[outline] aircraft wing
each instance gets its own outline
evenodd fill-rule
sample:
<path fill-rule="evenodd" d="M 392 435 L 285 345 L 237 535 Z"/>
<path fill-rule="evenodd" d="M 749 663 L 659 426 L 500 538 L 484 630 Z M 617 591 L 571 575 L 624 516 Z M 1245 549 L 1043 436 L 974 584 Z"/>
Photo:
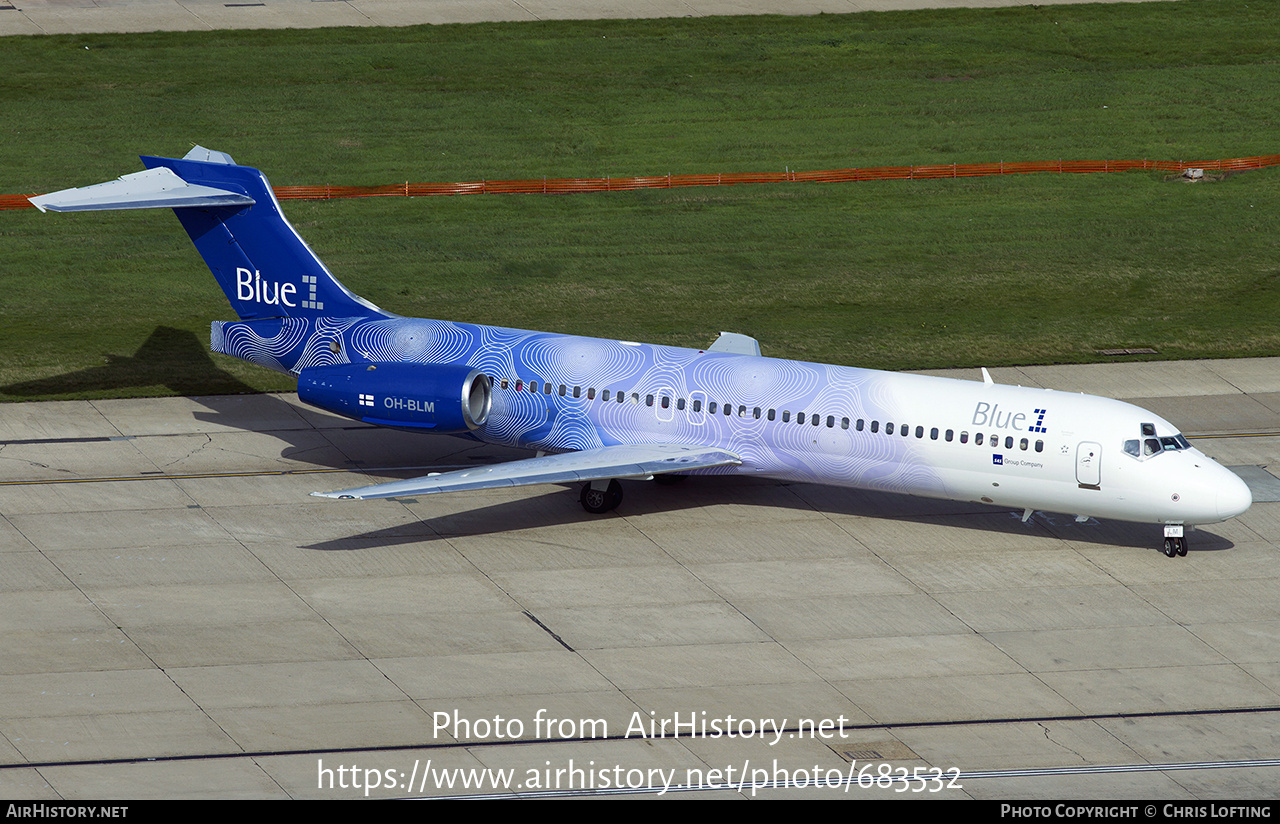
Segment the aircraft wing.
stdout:
<path fill-rule="evenodd" d="M 722 331 L 714 342 L 705 350 L 735 354 L 761 356 L 761 350 L 758 342 L 755 338 L 742 334 Z"/>
<path fill-rule="evenodd" d="M 340 499 L 368 499 L 546 483 L 561 483 L 624 478 L 648 478 L 655 475 L 742 464 L 738 456 L 725 450 L 684 444 L 641 444 L 612 446 L 538 457 L 446 473 L 433 473 L 422 477 L 326 493 L 314 492 L 313 496 Z"/>

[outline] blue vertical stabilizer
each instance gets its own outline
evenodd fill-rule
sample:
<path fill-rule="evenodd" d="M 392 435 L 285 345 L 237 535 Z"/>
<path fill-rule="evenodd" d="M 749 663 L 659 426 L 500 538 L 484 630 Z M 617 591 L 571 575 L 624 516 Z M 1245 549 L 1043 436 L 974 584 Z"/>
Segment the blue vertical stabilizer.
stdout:
<path fill-rule="evenodd" d="M 32 204 L 43 211 L 75 211 L 162 208 L 173 209 L 241 319 L 290 318 L 385 318 L 396 317 L 348 291 L 330 272 L 286 220 L 265 176 L 259 170 L 235 164 L 229 155 L 197 146 L 182 159 L 142 156 L 146 170 L 102 184 L 66 190 L 31 198 Z"/>
<path fill-rule="evenodd" d="M 348 291 L 330 272 L 286 220 L 265 176 L 259 170 L 220 160 L 193 160 L 194 149 L 184 160 L 144 156 L 141 161 L 149 168 L 166 167 L 188 184 L 244 194 L 255 202 L 250 206 L 177 207 L 173 209 L 241 320 L 280 317 L 390 317 L 394 316 Z M 203 155 L 231 159 L 227 155 L 200 150 Z"/>

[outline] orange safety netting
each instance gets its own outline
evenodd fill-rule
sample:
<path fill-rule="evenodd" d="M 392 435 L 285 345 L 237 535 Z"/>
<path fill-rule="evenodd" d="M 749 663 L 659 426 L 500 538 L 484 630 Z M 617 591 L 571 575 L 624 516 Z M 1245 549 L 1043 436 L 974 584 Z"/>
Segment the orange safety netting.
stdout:
<path fill-rule="evenodd" d="M 910 180 L 1043 173 L 1104 173 L 1144 170 L 1178 173 L 1193 168 L 1215 171 L 1242 171 L 1280 165 L 1280 155 L 1190 162 L 1182 161 L 1130 160 L 1015 162 L 904 166 L 775 173 L 696 174 L 608 178 L 512 180 L 492 180 L 452 183 L 411 183 L 377 186 L 278 186 L 273 189 L 279 200 L 314 200 L 359 197 L 534 193 L 551 194 L 618 191 L 640 189 L 795 182 L 850 182 L 872 180 Z M 28 195 L 0 195 L 0 209 L 29 208 Z"/>

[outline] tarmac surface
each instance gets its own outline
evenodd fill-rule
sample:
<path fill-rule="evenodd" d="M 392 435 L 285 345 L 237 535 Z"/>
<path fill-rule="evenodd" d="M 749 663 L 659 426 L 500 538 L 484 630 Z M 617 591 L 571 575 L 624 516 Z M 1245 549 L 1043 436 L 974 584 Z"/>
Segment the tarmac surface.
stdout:
<path fill-rule="evenodd" d="M 841 793 L 811 786 L 817 775 L 878 779 L 883 769 L 960 770 L 959 790 L 944 781 L 851 789 L 850 797 L 932 794 L 981 798 L 1274 798 L 1280 782 L 1276 740 L 1280 726 L 1280 360 L 1245 360 L 995 369 L 995 380 L 1124 397 L 1165 416 L 1251 483 L 1257 502 L 1243 517 L 1191 533 L 1187 558 L 1164 557 L 1159 526 L 1087 521 L 1038 511 L 1028 525 L 1002 508 L 755 480 L 691 479 L 674 487 L 628 482 L 622 508 L 602 518 L 584 514 L 574 488 L 544 486 L 376 502 L 335 502 L 306 493 L 524 455 L 452 439 L 378 430 L 309 409 L 289 395 L 1 404 L 0 416 L 0 797 L 45 799 L 223 797 L 335 798 L 392 796 L 493 794 L 492 783 L 466 789 L 427 769 L 512 769 L 528 791 L 627 781 L 652 795 L 664 784 L 656 769 L 710 781 L 805 779 L 808 789 L 758 789 L 758 796 Z M 749 734 L 642 737 L 635 725 L 651 718 L 706 721 Z"/>
<path fill-rule="evenodd" d="M 747 0 L 461 0 L 208 0 L 0 0 L 0 35 L 227 29 L 302 28 L 337 26 L 384 26 L 562 19 L 643 18 L 762 14 L 800 15 L 949 7 L 996 7 L 1034 4 L 1011 0 Z M 1034 5 L 1053 5 L 1087 0 L 1038 0 Z"/>
<path fill-rule="evenodd" d="M 292 395 L 0 404 L 0 797 L 53 800 L 234 797 L 349 798 L 599 791 L 609 784 L 646 797 L 700 778 L 702 796 L 1218 799 L 1275 798 L 1280 787 L 1280 503 L 1280 363 L 1278 359 L 993 369 L 995 380 L 1124 398 L 1166 417 L 1251 484 L 1256 504 L 1240 518 L 1191 533 L 1188 558 L 1164 558 L 1159 527 L 1092 521 L 1039 512 L 1026 524 L 1006 509 L 756 480 L 693 479 L 674 487 L 630 482 L 621 510 L 599 518 L 582 512 L 575 490 L 552 486 L 363 503 L 311 499 L 307 492 L 523 456 L 504 449 L 372 429 L 305 408 Z M 839 12 L 949 5 L 926 2 L 563 2 L 340 0 L 0 0 L 0 34 L 407 24 L 582 17 Z M 899 768 L 918 780 L 889 784 Z"/>

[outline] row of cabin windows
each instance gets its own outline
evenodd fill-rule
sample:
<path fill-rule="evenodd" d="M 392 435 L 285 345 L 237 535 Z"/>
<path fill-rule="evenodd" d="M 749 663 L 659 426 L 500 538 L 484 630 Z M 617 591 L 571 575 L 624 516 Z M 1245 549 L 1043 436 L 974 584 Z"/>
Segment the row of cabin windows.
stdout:
<path fill-rule="evenodd" d="M 639 393 L 607 390 L 599 392 L 601 402 L 626 403 L 629 397 L 632 404 L 638 405 L 641 401 Z M 736 409 L 737 417 L 776 420 L 779 416 L 775 409 L 750 408 L 740 404 Z M 571 387 L 561 384 L 556 388 L 548 381 L 540 385 L 544 395 L 582 397 L 582 388 L 578 386 Z M 796 424 L 818 426 L 823 424 L 823 416 L 817 413 L 796 412 L 795 417 Z M 735 406 L 727 403 L 719 405 L 714 400 L 705 404 L 707 414 L 735 415 Z M 910 437 L 912 433 L 909 425 L 886 422 L 883 429 L 884 434 Z M 644 400 L 645 406 L 652 407 L 657 403 L 664 409 L 670 408 L 672 400 L 671 396 L 647 394 Z M 973 444 L 983 446 L 985 437 L 991 447 L 999 449 L 1000 435 L 993 433 L 987 436 L 980 432 L 973 435 Z M 857 431 L 880 432 L 881 422 L 872 419 L 869 424 L 863 419 L 857 419 L 852 426 Z M 687 405 L 685 398 L 676 398 L 675 408 L 682 411 L 688 408 L 695 413 L 703 411 L 703 401 L 696 399 Z M 539 392 L 539 381 L 516 380 L 513 387 L 517 391 Z M 944 436 L 936 426 L 929 430 L 929 438 L 936 441 L 942 436 L 947 443 L 955 439 L 955 430 L 947 429 Z M 1012 450 L 1015 446 L 1014 436 L 1004 436 L 1004 448 Z M 1026 452 L 1030 447 L 1029 438 L 1020 438 L 1017 447 Z M 836 416 L 826 415 L 825 422 L 827 429 L 836 427 Z M 842 416 L 839 427 L 847 431 L 851 425 L 851 419 Z M 914 434 L 917 439 L 924 439 L 925 427 L 917 425 Z M 959 443 L 969 443 L 970 435 L 966 430 L 959 433 Z M 589 401 L 597 397 L 596 388 L 587 388 L 585 396 Z M 780 416 L 782 422 L 791 422 L 791 412 L 783 410 Z M 1043 452 L 1044 440 L 1036 440 L 1034 446 L 1035 452 Z M 500 384 L 503 389 L 509 388 L 508 379 L 503 379 Z"/>

